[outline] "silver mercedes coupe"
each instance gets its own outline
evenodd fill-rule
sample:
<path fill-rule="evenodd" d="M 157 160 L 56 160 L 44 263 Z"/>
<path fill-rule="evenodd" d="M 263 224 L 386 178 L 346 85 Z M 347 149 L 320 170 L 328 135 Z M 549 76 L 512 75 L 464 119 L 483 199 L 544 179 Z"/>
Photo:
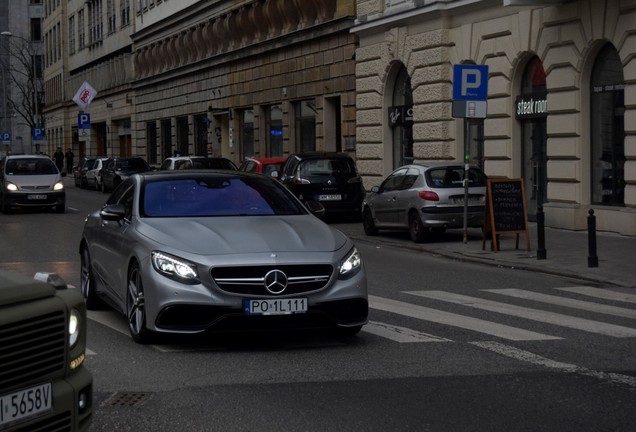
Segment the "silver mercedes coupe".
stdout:
<path fill-rule="evenodd" d="M 100 308 L 106 303 L 127 317 L 131 336 L 136 342 L 145 343 L 160 333 L 198 333 L 210 331 L 301 329 L 332 329 L 343 335 L 355 335 L 367 321 L 368 303 L 365 269 L 359 253 L 349 238 L 317 217 L 325 210 L 319 203 L 309 202 L 304 205 L 277 181 L 267 176 L 240 172 L 187 170 L 150 172 L 131 176 L 119 185 L 103 208 L 87 216 L 79 249 L 81 257 L 81 290 L 89 309 Z"/>

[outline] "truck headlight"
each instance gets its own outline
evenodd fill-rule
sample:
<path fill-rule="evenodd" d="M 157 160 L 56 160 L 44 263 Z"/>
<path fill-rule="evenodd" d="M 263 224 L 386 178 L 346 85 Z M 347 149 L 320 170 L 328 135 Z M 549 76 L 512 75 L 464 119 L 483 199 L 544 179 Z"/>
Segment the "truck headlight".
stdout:
<path fill-rule="evenodd" d="M 68 330 L 69 336 L 69 345 L 72 349 L 79 339 L 81 328 L 81 316 L 79 310 L 73 308 L 70 313 Z"/>

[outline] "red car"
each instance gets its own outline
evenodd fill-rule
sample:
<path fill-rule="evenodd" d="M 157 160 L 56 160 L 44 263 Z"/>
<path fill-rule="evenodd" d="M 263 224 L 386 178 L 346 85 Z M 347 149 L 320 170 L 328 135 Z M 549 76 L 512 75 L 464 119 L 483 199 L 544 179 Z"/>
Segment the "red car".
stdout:
<path fill-rule="evenodd" d="M 259 173 L 274 177 L 276 178 L 281 171 L 282 166 L 286 160 L 286 158 L 280 157 L 271 157 L 269 158 L 246 158 L 239 167 L 239 171 L 252 172 Z"/>

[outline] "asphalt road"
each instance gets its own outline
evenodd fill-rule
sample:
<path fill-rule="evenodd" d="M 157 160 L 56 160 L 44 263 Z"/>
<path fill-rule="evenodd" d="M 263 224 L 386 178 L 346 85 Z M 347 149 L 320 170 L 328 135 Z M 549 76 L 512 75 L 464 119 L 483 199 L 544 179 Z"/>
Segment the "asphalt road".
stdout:
<path fill-rule="evenodd" d="M 317 333 L 255 334 L 227 337 L 166 338 L 154 345 L 136 345 L 128 336 L 124 319 L 113 311 L 90 312 L 87 364 L 94 376 L 94 406 L 93 431 L 409 431 L 636 431 L 636 300 L 633 290 L 584 284 L 580 281 L 522 271 L 463 263 L 399 247 L 358 241 L 369 279 L 370 322 L 357 337 L 344 339 Z M 106 200 L 105 194 L 77 189 L 69 185 L 67 214 L 24 212 L 0 216 L 0 268 L 31 274 L 37 271 L 57 271 L 70 283 L 79 286 L 79 255 L 77 250 L 84 216 Z"/>

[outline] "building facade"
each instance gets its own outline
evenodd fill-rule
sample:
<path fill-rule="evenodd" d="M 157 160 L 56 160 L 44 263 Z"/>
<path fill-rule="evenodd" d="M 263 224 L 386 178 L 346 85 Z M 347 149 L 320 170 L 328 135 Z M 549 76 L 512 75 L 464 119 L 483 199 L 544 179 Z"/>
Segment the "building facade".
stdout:
<path fill-rule="evenodd" d="M 131 127 L 134 112 L 132 88 L 133 75 L 132 48 L 131 36 L 134 31 L 134 13 L 132 0 L 45 0 L 44 36 L 45 54 L 44 85 L 47 99 L 45 108 L 47 147 L 51 154 L 58 147 L 71 148 L 76 156 L 128 156 L 134 154 Z M 96 96 L 85 111 L 73 102 L 73 96 L 86 82 L 97 91 Z M 89 123 L 79 121 L 79 114 L 84 114 Z"/>
<path fill-rule="evenodd" d="M 407 162 L 437 160 L 462 161 L 466 158 L 484 167 L 488 175 L 524 179 L 529 215 L 533 216 L 541 206 L 548 226 L 570 229 L 586 229 L 589 209 L 594 209 L 598 229 L 636 236 L 636 4 L 635 0 L 358 0 L 356 25 L 351 32 L 358 36 L 360 45 L 356 53 L 357 160 L 367 188 L 378 183 L 397 166 Z M 453 68 L 460 64 L 488 65 L 487 115 L 485 119 L 453 118 Z M 395 121 L 396 110 L 409 116 L 405 122 Z"/>
<path fill-rule="evenodd" d="M 179 153 L 228 157 L 238 164 L 245 157 L 285 156 L 295 152 L 312 150 L 355 151 L 355 62 L 356 36 L 349 32 L 355 18 L 355 2 L 351 0 L 233 0 L 204 0 L 179 3 L 142 1 L 142 8 L 137 15 L 136 32 L 133 36 L 135 115 L 133 131 L 138 154 L 145 156 L 151 164 L 158 164 L 165 158 Z"/>

